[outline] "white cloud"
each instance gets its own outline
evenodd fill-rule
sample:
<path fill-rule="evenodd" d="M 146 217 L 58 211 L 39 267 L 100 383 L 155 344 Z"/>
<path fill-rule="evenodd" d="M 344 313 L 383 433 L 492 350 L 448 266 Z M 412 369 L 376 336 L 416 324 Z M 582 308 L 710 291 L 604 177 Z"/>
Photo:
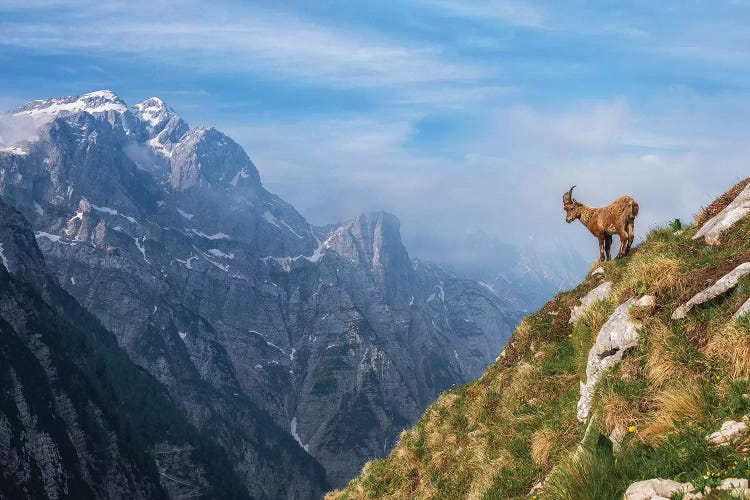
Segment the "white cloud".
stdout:
<path fill-rule="evenodd" d="M 238 9 L 230 14 L 217 9 L 207 11 L 199 5 L 186 4 L 172 10 L 168 16 L 154 15 L 154 7 L 145 8 L 137 3 L 121 9 L 87 6 L 72 7 L 65 22 L 0 22 L 5 44 L 57 52 L 89 52 L 135 56 L 173 66 L 187 65 L 194 70 L 208 72 L 227 69 L 233 73 L 260 73 L 277 78 L 306 80 L 310 82 L 348 88 L 466 81 L 480 77 L 482 73 L 479 68 L 445 60 L 439 47 L 395 42 L 367 32 L 354 32 L 304 21 L 289 15 L 251 8 Z"/>
<path fill-rule="evenodd" d="M 512 0 L 491 0 L 487 1 L 471 0 L 418 0 L 419 3 L 433 7 L 454 16 L 472 19 L 500 21 L 519 26 L 539 26 L 543 20 L 544 14 L 542 9 L 527 2 Z"/>
<path fill-rule="evenodd" d="M 696 212 L 740 178 L 750 175 L 745 160 L 750 151 L 736 131 L 737 141 L 717 123 L 727 119 L 731 108 L 739 121 L 750 102 L 741 97 L 698 98 L 682 95 L 655 100 L 614 98 L 608 101 L 579 101 L 568 110 L 550 111 L 527 106 L 493 110 L 499 118 L 479 124 L 479 133 L 454 144 L 450 154 L 439 154 L 414 148 L 410 142 L 421 116 L 404 114 L 387 117 L 290 120 L 226 128 L 251 152 L 265 183 L 318 224 L 344 219 L 364 210 L 387 209 L 400 216 L 406 242 L 415 249 L 422 237 L 458 237 L 471 230 L 481 230 L 509 242 L 522 242 L 533 234 L 541 246 L 563 244 L 579 249 L 588 257 L 596 257 L 596 246 L 582 225 L 565 225 L 561 204 L 562 193 L 573 184 L 578 184 L 576 196 L 581 201 L 598 207 L 627 192 L 642 204 L 636 232 L 641 239 L 651 227 L 676 217 L 688 222 Z"/>

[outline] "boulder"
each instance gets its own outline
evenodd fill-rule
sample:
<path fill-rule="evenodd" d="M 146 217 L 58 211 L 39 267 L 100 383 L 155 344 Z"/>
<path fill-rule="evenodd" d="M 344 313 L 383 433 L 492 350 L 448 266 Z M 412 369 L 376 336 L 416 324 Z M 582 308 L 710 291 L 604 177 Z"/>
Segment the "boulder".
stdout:
<path fill-rule="evenodd" d="M 688 483 L 681 483 L 673 480 L 657 478 L 636 482 L 630 485 L 625 493 L 624 500 L 655 500 L 668 499 L 676 495 L 687 495 L 694 489 L 692 484 Z"/>
<path fill-rule="evenodd" d="M 732 420 L 726 421 L 722 424 L 719 430 L 707 436 L 707 439 L 714 444 L 721 446 L 728 445 L 737 440 L 744 434 L 748 432 L 748 417 L 746 417 L 741 421 L 736 421 Z"/>
<path fill-rule="evenodd" d="M 749 313 L 750 313 L 750 298 L 746 301 L 745 301 L 735 313 L 732 318 L 732 320 L 736 320 L 745 315 Z"/>
<path fill-rule="evenodd" d="M 720 486 L 717 487 L 718 490 L 727 491 L 732 496 L 738 498 L 750 498 L 750 486 L 748 480 L 743 478 L 729 478 L 722 480 Z"/>
<path fill-rule="evenodd" d="M 612 282 L 608 282 L 601 283 L 601 284 L 592 290 L 580 300 L 580 304 L 572 308 L 569 323 L 574 323 L 578 320 L 588 307 L 597 301 L 609 298 L 611 294 Z"/>
<path fill-rule="evenodd" d="M 580 422 L 584 422 L 588 416 L 596 384 L 602 375 L 610 368 L 620 362 L 625 352 L 638 345 L 639 337 L 636 324 L 631 320 L 629 313 L 632 306 L 649 307 L 654 305 L 655 301 L 654 297 L 646 295 L 638 299 L 631 298 L 617 308 L 600 330 L 598 334 L 594 345 L 589 352 L 586 371 L 587 379 L 585 383 L 581 382 L 580 388 L 581 394 L 577 407 L 577 416 Z"/>
<path fill-rule="evenodd" d="M 750 262 L 746 262 L 741 264 L 718 280 L 711 286 L 698 293 L 685 303 L 677 308 L 672 315 L 672 319 L 676 320 L 685 318 L 690 310 L 695 306 L 709 301 L 735 287 L 741 278 L 750 273 Z"/>
<path fill-rule="evenodd" d="M 721 234 L 731 227 L 738 221 L 750 213 L 750 183 L 740 193 L 730 204 L 715 216 L 706 222 L 693 237 L 693 239 L 704 238 L 706 243 L 710 245 L 716 245 L 720 244 L 720 238 Z"/>

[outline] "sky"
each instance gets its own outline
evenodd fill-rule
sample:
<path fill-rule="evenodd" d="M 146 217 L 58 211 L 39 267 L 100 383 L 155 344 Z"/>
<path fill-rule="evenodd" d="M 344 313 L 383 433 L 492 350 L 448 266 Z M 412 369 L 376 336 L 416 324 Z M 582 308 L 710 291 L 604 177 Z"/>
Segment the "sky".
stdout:
<path fill-rule="evenodd" d="M 598 255 L 597 243 L 580 224 L 565 225 L 561 194 L 576 183 L 576 198 L 589 205 L 603 206 L 624 193 L 635 197 L 642 210 L 636 224 L 637 240 L 654 227 L 677 217 L 686 221 L 735 182 L 750 175 L 750 29 L 750 1 L 637 1 L 415 0 L 366 2 L 350 0 L 228 1 L 108 1 L 0 0 L 0 109 L 10 109 L 30 100 L 110 88 L 130 104 L 159 95 L 192 125 L 212 124 L 238 141 L 254 161 L 267 188 L 286 199 L 314 224 L 342 221 L 364 211 L 386 209 L 401 218 L 404 239 L 411 255 L 449 261 L 450 257 L 436 254 L 477 230 L 507 243 L 522 245 L 531 237 L 541 247 L 571 246 L 593 261 Z"/>

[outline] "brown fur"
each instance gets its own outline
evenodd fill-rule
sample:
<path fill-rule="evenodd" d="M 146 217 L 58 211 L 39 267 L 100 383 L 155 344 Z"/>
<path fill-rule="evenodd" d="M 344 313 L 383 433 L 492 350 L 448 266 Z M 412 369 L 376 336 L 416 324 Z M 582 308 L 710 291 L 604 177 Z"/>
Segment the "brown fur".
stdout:
<path fill-rule="evenodd" d="M 566 222 L 570 223 L 577 219 L 598 239 L 600 252 L 600 261 L 610 260 L 610 251 L 612 240 L 612 235 L 617 234 L 620 239 L 620 248 L 616 258 L 623 257 L 629 253 L 634 239 L 634 221 L 639 211 L 639 204 L 631 197 L 626 195 L 618 198 L 608 206 L 596 208 L 585 205 L 572 198 L 572 188 L 563 197 L 563 206 L 566 213 Z"/>

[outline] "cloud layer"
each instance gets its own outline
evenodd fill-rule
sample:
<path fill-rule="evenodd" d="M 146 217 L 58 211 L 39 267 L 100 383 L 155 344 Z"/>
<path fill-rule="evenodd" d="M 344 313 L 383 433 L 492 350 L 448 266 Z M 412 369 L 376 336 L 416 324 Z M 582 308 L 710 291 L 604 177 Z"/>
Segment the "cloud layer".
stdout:
<path fill-rule="evenodd" d="M 419 0 L 371 2 L 212 2 L 135 2 L 120 3 L 51 1 L 4 2 L 0 7 L 0 64 L 12 69 L 0 82 L 0 104 L 12 105 L 31 99 L 111 87 L 132 103 L 155 94 L 164 98 L 193 124 L 211 122 L 242 143 L 258 165 L 265 183 L 318 224 L 343 219 L 365 210 L 387 209 L 402 218 L 404 236 L 415 254 L 432 257 L 436 239 L 449 242 L 477 229 L 509 242 L 522 242 L 532 234 L 541 245 L 570 245 L 595 257 L 595 245 L 582 227 L 564 225 L 560 200 L 563 190 L 577 183 L 579 200 L 598 206 L 626 192 L 642 204 L 637 234 L 677 216 L 686 219 L 739 178 L 747 176 L 750 57 L 749 6 L 744 2 L 694 3 L 637 1 L 615 7 L 568 2 Z"/>

